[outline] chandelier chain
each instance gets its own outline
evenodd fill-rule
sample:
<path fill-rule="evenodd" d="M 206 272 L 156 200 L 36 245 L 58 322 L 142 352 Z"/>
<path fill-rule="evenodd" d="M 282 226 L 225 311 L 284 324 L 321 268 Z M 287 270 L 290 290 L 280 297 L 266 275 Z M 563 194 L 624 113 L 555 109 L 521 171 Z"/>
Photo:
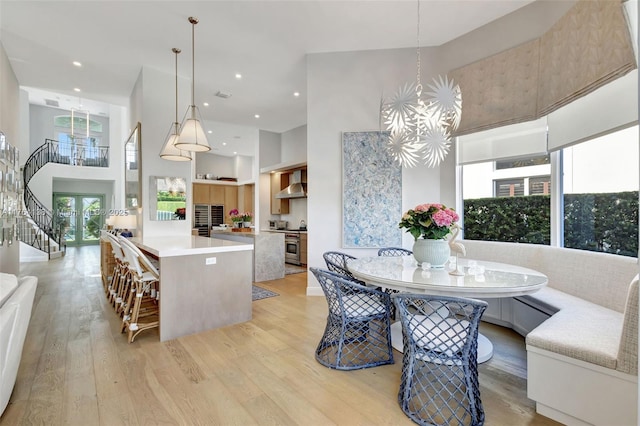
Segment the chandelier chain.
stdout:
<path fill-rule="evenodd" d="M 422 89 L 421 80 L 421 64 L 420 41 L 420 0 L 418 0 L 417 3 L 417 44 L 416 42 L 417 49 L 416 53 L 417 61 L 417 74 L 416 78 L 417 84 L 416 89 L 419 97 Z"/>

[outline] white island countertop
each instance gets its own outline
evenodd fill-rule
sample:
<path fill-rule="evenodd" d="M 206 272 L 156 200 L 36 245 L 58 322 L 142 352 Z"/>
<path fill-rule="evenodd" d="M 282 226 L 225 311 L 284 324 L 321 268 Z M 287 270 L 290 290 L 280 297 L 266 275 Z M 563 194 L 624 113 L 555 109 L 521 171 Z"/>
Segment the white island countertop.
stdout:
<path fill-rule="evenodd" d="M 238 242 L 190 235 L 191 236 L 179 236 L 130 238 L 130 241 L 140 248 L 158 257 L 186 256 L 191 255 L 253 250 L 253 244 L 242 243 Z"/>

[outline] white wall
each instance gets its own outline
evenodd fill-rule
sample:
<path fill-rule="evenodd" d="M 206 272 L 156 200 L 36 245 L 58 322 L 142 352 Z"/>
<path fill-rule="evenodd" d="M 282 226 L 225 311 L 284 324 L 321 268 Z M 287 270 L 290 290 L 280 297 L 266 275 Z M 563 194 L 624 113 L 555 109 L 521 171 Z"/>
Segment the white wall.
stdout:
<path fill-rule="evenodd" d="M 289 162 L 305 162 L 307 159 L 307 126 L 303 125 L 285 132 L 281 134 L 281 157 L 280 162 L 286 163 Z"/>
<path fill-rule="evenodd" d="M 259 135 L 259 169 L 264 168 L 282 162 L 281 157 L 281 134 L 276 133 L 263 130 L 259 130 Z"/>
<path fill-rule="evenodd" d="M 203 174 L 211 174 L 218 177 L 237 177 L 236 166 L 234 157 L 221 156 L 216 154 L 206 153 L 197 153 L 195 166 L 196 168 L 196 174 L 202 173 Z"/>
<path fill-rule="evenodd" d="M 243 156 L 239 155 L 234 157 L 234 167 L 237 179 L 239 183 L 252 183 L 255 181 L 254 174 L 257 174 L 257 170 L 254 170 L 254 158 L 249 156 Z"/>
<path fill-rule="evenodd" d="M 0 129 L 5 135 L 6 141 L 15 146 L 20 146 L 19 132 L 20 128 L 19 104 L 20 98 L 20 94 L 18 82 L 3 47 L 0 43 Z M 19 244 L 15 243 L 10 246 L 5 243 L 0 249 L 0 272 L 9 273 L 19 275 Z M 20 156 L 24 156 L 24 152 L 20 152 Z"/>

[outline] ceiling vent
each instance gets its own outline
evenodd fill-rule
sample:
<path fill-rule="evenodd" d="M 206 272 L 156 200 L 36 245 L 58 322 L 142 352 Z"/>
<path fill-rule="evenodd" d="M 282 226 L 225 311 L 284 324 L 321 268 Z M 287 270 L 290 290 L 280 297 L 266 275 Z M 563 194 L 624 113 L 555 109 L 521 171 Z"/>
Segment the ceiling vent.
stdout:
<path fill-rule="evenodd" d="M 45 99 L 45 104 L 48 106 L 55 107 L 59 107 L 59 102 L 57 100 Z"/>
<path fill-rule="evenodd" d="M 215 96 L 225 99 L 227 99 L 231 97 L 232 95 L 229 93 L 224 92 L 220 91 L 217 91 L 215 94 Z"/>

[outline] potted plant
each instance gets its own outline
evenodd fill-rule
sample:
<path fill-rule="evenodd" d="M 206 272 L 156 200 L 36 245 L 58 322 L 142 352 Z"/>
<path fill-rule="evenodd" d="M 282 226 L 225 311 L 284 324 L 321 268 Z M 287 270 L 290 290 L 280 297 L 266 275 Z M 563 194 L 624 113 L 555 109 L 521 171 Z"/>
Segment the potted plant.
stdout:
<path fill-rule="evenodd" d="M 238 209 L 234 209 L 230 210 L 229 215 L 233 223 L 236 228 L 241 228 L 243 224 L 243 217 L 244 216 L 239 213 Z"/>
<path fill-rule="evenodd" d="M 399 227 L 407 230 L 414 238 L 413 254 L 420 266 L 423 263 L 428 262 L 432 268 L 443 268 L 450 255 L 450 249 L 448 241 L 445 239 L 457 225 L 459 218 L 458 214 L 452 209 L 437 203 L 431 204 L 421 204 L 406 212 L 399 223 Z"/>
<path fill-rule="evenodd" d="M 245 212 L 241 214 L 244 227 L 250 227 L 252 223 L 252 213 L 249 212 Z"/>

